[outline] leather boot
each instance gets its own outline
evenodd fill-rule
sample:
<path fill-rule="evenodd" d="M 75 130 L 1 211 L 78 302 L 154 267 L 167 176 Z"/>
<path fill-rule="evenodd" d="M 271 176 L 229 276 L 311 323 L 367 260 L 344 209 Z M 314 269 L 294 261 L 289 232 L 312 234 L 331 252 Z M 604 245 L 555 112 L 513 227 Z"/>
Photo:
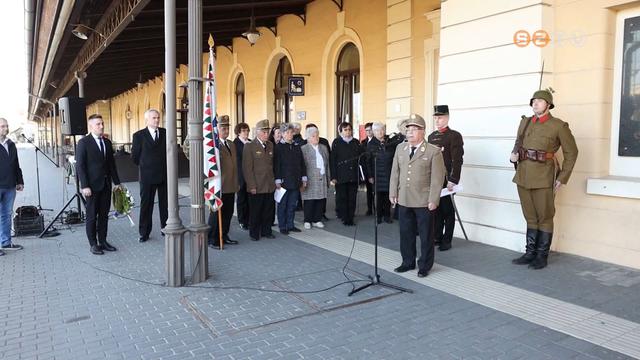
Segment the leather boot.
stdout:
<path fill-rule="evenodd" d="M 512 260 L 512 263 L 518 265 L 523 265 L 530 264 L 536 257 L 536 240 L 538 236 L 539 231 L 536 229 L 527 229 L 526 238 L 526 251 L 523 255 L 518 258 Z"/>
<path fill-rule="evenodd" d="M 529 268 L 531 268 L 535 270 L 542 269 L 547 266 L 547 260 L 552 240 L 553 233 L 539 231 L 538 235 L 538 239 L 536 247 L 536 256 L 534 260 L 529 264 Z"/>

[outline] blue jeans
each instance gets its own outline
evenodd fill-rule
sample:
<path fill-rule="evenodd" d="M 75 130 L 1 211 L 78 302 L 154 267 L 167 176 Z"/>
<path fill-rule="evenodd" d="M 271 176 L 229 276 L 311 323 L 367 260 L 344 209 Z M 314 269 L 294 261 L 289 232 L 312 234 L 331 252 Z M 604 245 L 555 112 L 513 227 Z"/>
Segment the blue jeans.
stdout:
<path fill-rule="evenodd" d="M 299 190 L 290 190 L 288 188 L 277 207 L 278 225 L 281 230 L 290 230 L 294 228 L 294 224 L 295 212 L 299 195 Z"/>
<path fill-rule="evenodd" d="M 0 244 L 3 246 L 7 246 L 11 244 L 11 222 L 14 202 L 16 195 L 16 191 L 15 187 L 13 188 L 0 188 Z"/>

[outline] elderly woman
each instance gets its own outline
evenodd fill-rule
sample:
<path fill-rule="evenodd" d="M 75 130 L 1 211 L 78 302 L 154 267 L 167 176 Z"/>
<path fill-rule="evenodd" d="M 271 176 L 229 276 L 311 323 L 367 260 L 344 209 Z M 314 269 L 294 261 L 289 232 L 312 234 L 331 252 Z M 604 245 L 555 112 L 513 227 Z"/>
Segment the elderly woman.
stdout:
<path fill-rule="evenodd" d="M 333 141 L 330 160 L 331 178 L 331 183 L 335 186 L 336 194 L 335 198 L 336 206 L 336 212 L 338 216 L 346 226 L 355 226 L 354 217 L 357 198 L 358 184 L 360 179 L 359 166 L 365 164 L 360 162 L 361 155 L 364 151 L 358 140 L 353 138 L 353 129 L 351 124 L 343 121 L 338 127 L 340 135 Z"/>
<path fill-rule="evenodd" d="M 249 138 L 250 129 L 249 125 L 243 122 L 244 123 L 239 123 L 235 126 L 234 131 L 236 137 L 233 142 L 236 148 L 237 157 L 238 180 L 240 187 L 239 191 L 237 192 L 236 205 L 238 221 L 243 230 L 249 230 L 249 207 L 247 191 L 243 171 L 243 153 L 244 145 L 252 142 Z"/>
<path fill-rule="evenodd" d="M 389 192 L 389 182 L 396 144 L 390 143 L 388 136 L 385 135 L 385 126 L 381 123 L 372 123 L 373 138 L 367 144 L 368 159 L 367 164 L 369 177 L 368 182 L 374 186 L 376 198 L 376 214 L 378 225 L 383 220 L 388 223 L 392 223 L 390 211 Z"/>
<path fill-rule="evenodd" d="M 282 140 L 276 145 L 274 166 L 275 182 L 278 189 L 283 188 L 286 190 L 278 205 L 277 211 L 278 225 L 282 234 L 287 235 L 290 231 L 299 232 L 300 230 L 294 226 L 295 211 L 298 204 L 298 200 L 300 192 L 307 184 L 306 170 L 300 146 L 294 143 L 293 138 L 294 132 L 292 124 L 284 123 L 281 128 Z"/>
<path fill-rule="evenodd" d="M 304 225 L 305 229 L 310 229 L 312 225 L 319 228 L 325 227 L 322 220 L 324 206 L 328 194 L 329 176 L 329 149 L 324 145 L 319 143 L 320 138 L 318 129 L 315 127 L 310 127 L 306 129 L 306 136 L 307 144 L 302 146 L 302 152 L 306 167 L 307 181 L 307 185 L 302 192 L 302 198 L 304 202 Z"/>

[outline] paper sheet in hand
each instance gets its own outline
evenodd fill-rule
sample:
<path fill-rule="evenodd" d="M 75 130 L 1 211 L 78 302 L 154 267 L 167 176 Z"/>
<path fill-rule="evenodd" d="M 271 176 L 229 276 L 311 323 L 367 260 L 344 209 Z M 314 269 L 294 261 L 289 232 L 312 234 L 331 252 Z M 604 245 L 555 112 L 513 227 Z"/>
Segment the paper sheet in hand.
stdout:
<path fill-rule="evenodd" d="M 462 191 L 463 189 L 462 185 L 458 184 L 459 185 L 454 185 L 453 189 L 454 190 L 450 191 L 446 188 L 443 188 L 441 192 L 441 197 L 457 193 Z"/>
<path fill-rule="evenodd" d="M 275 190 L 274 195 L 274 200 L 278 203 L 279 203 L 286 192 L 286 189 L 282 187 L 279 187 L 281 188 Z"/>

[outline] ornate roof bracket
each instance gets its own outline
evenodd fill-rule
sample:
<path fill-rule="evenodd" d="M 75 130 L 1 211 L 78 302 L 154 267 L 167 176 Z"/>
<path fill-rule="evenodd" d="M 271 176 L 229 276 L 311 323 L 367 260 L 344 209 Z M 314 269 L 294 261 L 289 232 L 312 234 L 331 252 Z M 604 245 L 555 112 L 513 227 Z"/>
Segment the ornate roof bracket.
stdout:
<path fill-rule="evenodd" d="M 112 2 L 111 6 L 105 12 L 100 21 L 95 27 L 96 31 L 91 33 L 91 35 L 79 52 L 57 89 L 53 98 L 57 98 L 61 97 L 72 87 L 76 80 L 74 74 L 78 71 L 85 71 L 99 56 L 110 43 L 114 41 L 117 37 L 134 19 L 138 15 L 151 0 L 118 0 Z"/>

